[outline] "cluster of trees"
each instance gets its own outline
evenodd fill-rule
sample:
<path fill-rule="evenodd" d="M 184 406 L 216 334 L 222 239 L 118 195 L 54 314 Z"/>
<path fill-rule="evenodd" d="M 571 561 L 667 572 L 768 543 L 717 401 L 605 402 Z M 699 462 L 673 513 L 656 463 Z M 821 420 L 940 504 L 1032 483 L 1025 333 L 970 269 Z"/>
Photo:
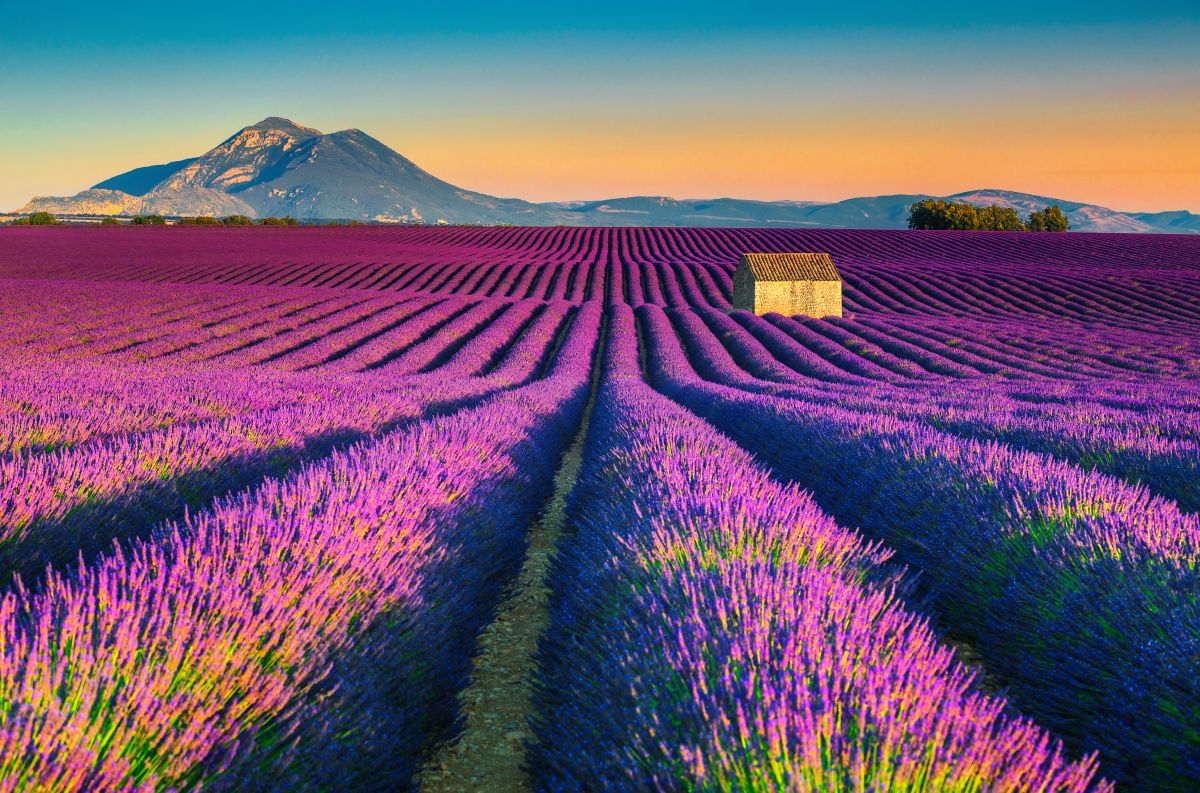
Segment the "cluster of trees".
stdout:
<path fill-rule="evenodd" d="M 184 226 L 251 226 L 256 224 L 255 220 L 245 215 L 235 214 L 219 218 L 212 216 L 187 216 L 176 219 L 173 224 Z M 158 215 L 139 215 L 128 220 L 131 225 L 163 225 L 167 222 L 164 216 Z M 294 226 L 300 224 L 296 219 L 289 217 L 280 218 L 274 217 L 259 219 L 258 224 L 263 225 L 279 225 Z M 101 223 L 109 225 L 116 224 L 120 222 L 114 218 L 105 218 Z"/>
<path fill-rule="evenodd" d="M 48 212 L 35 212 L 30 215 L 18 218 L 11 222 L 15 225 L 54 225 L 58 222 L 56 216 Z"/>
<path fill-rule="evenodd" d="M 927 199 L 913 204 L 909 209 L 908 228 L 920 230 L 980 230 L 1003 231 L 1063 232 L 1069 230 L 1069 222 L 1058 205 L 1032 212 L 1027 220 L 1022 220 L 1014 208 L 993 205 L 981 207 L 969 203 L 948 201 L 941 199 Z"/>
<path fill-rule="evenodd" d="M 1037 232 L 1064 232 L 1069 230 L 1069 222 L 1058 206 L 1054 205 L 1046 208 L 1045 210 L 1032 212 L 1026 224 L 1027 230 Z"/>
<path fill-rule="evenodd" d="M 221 218 L 210 216 L 180 217 L 173 222 L 177 225 L 192 226 L 250 226 L 254 225 L 273 226 L 296 226 L 301 225 L 299 220 L 290 216 L 278 217 L 273 216 L 262 218 L 257 221 L 245 215 L 232 214 Z M 53 225 L 59 222 L 55 215 L 48 212 L 35 212 L 29 215 L 17 218 L 11 222 L 15 225 Z M 133 216 L 126 222 L 130 225 L 166 225 L 168 221 L 163 215 L 155 214 Z M 327 221 L 306 221 L 305 225 L 352 226 L 365 225 L 360 220 L 329 220 Z M 104 217 L 99 223 L 106 226 L 123 225 L 122 221 L 115 217 Z"/>
<path fill-rule="evenodd" d="M 176 225 L 202 225 L 213 226 L 217 225 L 232 226 L 248 226 L 257 225 L 255 220 L 247 216 L 238 214 L 232 214 L 219 219 L 211 216 L 184 217 L 177 220 Z M 295 226 L 300 225 L 297 219 L 290 217 L 272 217 L 258 219 L 257 224 L 268 226 Z"/>
<path fill-rule="evenodd" d="M 246 215 L 232 214 L 219 219 L 211 216 L 184 217 L 177 220 L 176 225 L 203 225 L 248 226 L 255 225 L 256 221 Z M 280 217 L 270 216 L 258 220 L 256 224 L 267 226 L 297 226 L 301 223 L 295 218 L 288 216 Z"/>

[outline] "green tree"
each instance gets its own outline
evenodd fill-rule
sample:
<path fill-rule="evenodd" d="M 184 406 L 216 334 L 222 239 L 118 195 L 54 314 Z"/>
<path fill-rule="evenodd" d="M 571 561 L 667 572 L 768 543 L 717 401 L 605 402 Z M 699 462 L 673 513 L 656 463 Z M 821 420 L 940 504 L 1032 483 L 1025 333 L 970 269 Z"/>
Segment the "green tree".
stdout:
<path fill-rule="evenodd" d="M 943 199 L 927 199 L 911 205 L 909 214 L 908 228 L 918 230 L 972 230 L 980 227 L 979 210 L 974 205 L 956 202 L 948 202 Z"/>
<path fill-rule="evenodd" d="M 58 223 L 57 217 L 48 212 L 42 211 L 38 211 L 22 218 L 15 219 L 14 224 L 21 225 L 54 225 Z"/>
<path fill-rule="evenodd" d="M 1069 221 L 1058 205 L 1053 205 L 1044 210 L 1031 213 L 1027 226 L 1028 230 L 1036 232 L 1067 232 L 1070 226 Z"/>
<path fill-rule="evenodd" d="M 156 214 L 147 214 L 145 215 L 139 215 L 132 217 L 129 221 L 131 225 L 165 225 L 166 221 L 164 216 Z"/>
<path fill-rule="evenodd" d="M 100 225 L 106 226 L 121 225 L 121 221 L 114 217 L 105 217 L 100 221 Z"/>
<path fill-rule="evenodd" d="M 260 219 L 259 224 L 266 226 L 296 226 L 300 224 L 296 219 L 289 216 L 280 217 L 271 216 Z"/>
<path fill-rule="evenodd" d="M 1025 231 L 1026 227 L 1014 208 L 993 205 L 978 209 L 979 224 L 977 228 L 982 230 L 1005 231 Z"/>
<path fill-rule="evenodd" d="M 942 230 L 947 228 L 947 220 L 946 215 L 947 203 L 941 199 L 927 199 L 912 204 L 909 209 L 908 228 L 914 230 Z"/>
<path fill-rule="evenodd" d="M 965 202 L 955 202 L 942 199 L 927 199 L 910 205 L 908 223 L 909 229 L 936 230 L 981 230 L 1000 231 L 1053 230 L 1066 230 L 1066 220 L 1057 206 L 1041 212 L 1035 212 L 1027 223 L 1023 221 L 1014 208 L 996 205 L 979 207 Z"/>
<path fill-rule="evenodd" d="M 248 216 L 237 214 L 233 214 L 223 218 L 220 222 L 224 225 L 235 226 L 246 226 L 253 225 L 254 221 Z"/>
<path fill-rule="evenodd" d="M 195 216 L 193 217 L 183 217 L 178 220 L 176 225 L 204 225 L 208 226 L 221 224 L 215 217 L 209 216 Z"/>
<path fill-rule="evenodd" d="M 978 230 L 981 226 L 979 208 L 971 204 L 955 202 L 948 202 L 946 212 L 946 228 L 950 230 Z"/>

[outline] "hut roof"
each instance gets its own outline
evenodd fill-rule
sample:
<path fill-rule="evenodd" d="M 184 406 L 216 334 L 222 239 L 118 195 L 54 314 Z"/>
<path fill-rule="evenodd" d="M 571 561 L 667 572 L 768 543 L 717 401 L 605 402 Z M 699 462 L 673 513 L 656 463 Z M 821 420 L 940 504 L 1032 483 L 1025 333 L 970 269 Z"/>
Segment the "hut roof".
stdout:
<path fill-rule="evenodd" d="M 830 255 L 825 253 L 747 253 L 742 255 L 741 261 L 747 266 L 756 281 L 840 281 L 841 279 Z"/>

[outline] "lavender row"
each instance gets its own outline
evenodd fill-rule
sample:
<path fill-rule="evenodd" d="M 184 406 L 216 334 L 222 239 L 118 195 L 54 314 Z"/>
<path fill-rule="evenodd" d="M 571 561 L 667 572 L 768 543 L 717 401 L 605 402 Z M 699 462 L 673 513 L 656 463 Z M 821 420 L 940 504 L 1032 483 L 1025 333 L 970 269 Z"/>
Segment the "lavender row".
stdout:
<path fill-rule="evenodd" d="M 353 361 L 359 360 L 360 348 L 402 328 L 425 312 L 433 310 L 439 301 L 432 298 L 416 297 L 405 300 L 384 312 L 343 330 L 329 333 L 303 346 L 296 346 L 281 353 L 262 357 L 257 353 L 236 353 L 220 360 L 219 363 L 265 363 L 275 367 L 291 370 L 302 370 L 330 364 L 330 371 L 338 370 L 347 373 L 354 371 L 354 367 L 345 367 L 346 361 L 336 362 L 343 358 Z"/>
<path fill-rule="evenodd" d="M 397 326 L 392 327 L 347 350 L 338 350 L 334 356 L 318 363 L 323 371 L 347 374 L 372 368 L 376 368 L 401 354 L 412 346 L 434 335 L 439 329 L 475 304 L 467 301 L 453 298 L 429 304 L 408 316 Z"/>
<path fill-rule="evenodd" d="M 405 785 L 427 740 L 421 724 L 446 725 L 450 696 L 462 677 L 461 661 L 488 606 L 487 577 L 510 573 L 520 557 L 520 535 L 549 479 L 540 423 L 553 423 L 510 396 L 457 417 L 437 419 L 334 459 L 285 482 L 272 483 L 164 534 L 157 542 L 107 557 L 66 580 L 53 575 L 41 592 L 11 594 L 0 605 L 0 633 L 6 653 L 0 696 L 8 704 L 0 728 L 0 755 L 5 789 L 106 790 L 201 784 L 212 777 L 217 787 L 235 787 L 271 754 L 274 777 L 320 783 L 387 768 L 398 788 Z M 388 640 L 367 629 L 385 617 L 419 636 L 422 653 L 409 646 L 411 668 L 394 670 L 404 682 L 403 697 L 373 701 L 353 714 L 362 729 L 385 730 L 390 741 L 367 748 L 306 718 L 357 705 L 353 681 L 328 679 L 360 643 Z"/>
<path fill-rule="evenodd" d="M 582 325 L 564 342 L 545 380 L 451 416 L 430 419 L 227 501 L 128 550 L 119 550 L 65 577 L 54 573 L 34 592 L 19 587 L 0 600 L 0 703 L 0 789 L 123 790 L 186 786 L 240 789 L 258 784 L 405 789 L 424 749 L 454 720 L 454 693 L 464 682 L 474 637 L 522 557 L 523 531 L 550 487 L 554 461 L 572 436 L 583 407 L 595 328 Z"/>
<path fill-rule="evenodd" d="M 1174 416 L 1150 409 L 1134 413 L 1107 409 L 1087 401 L 1073 404 L 1031 407 L 1008 397 L 1000 390 L 985 394 L 974 393 L 956 394 L 953 388 L 920 396 L 916 394 L 882 394 L 867 398 L 851 393 L 837 395 L 839 406 L 917 420 L 943 431 L 970 438 L 995 441 L 1063 459 L 1088 470 L 1100 471 L 1133 483 L 1142 483 L 1154 492 L 1176 501 L 1185 512 L 1200 512 L 1200 442 L 1196 441 L 1197 413 L 1177 411 Z"/>
<path fill-rule="evenodd" d="M 1092 384 L 1069 401 L 1060 401 L 1061 387 L 1041 381 L 1008 384 L 993 381 L 982 384 L 959 380 L 928 386 L 908 385 L 903 389 L 877 384 L 813 383 L 813 379 L 789 375 L 765 344 L 739 331 L 734 319 L 709 312 L 671 312 L 673 323 L 691 350 L 698 369 L 707 379 L 750 391 L 810 400 L 835 402 L 843 407 L 921 420 L 938 428 L 969 437 L 1002 442 L 1051 455 L 1134 482 L 1144 483 L 1156 492 L 1173 499 L 1188 511 L 1200 511 L 1200 422 L 1194 409 L 1172 409 L 1158 389 L 1139 386 L 1137 399 L 1127 398 L 1118 408 L 1101 403 L 1106 389 Z M 1188 403 L 1188 393 L 1195 395 L 1194 387 L 1176 386 L 1174 399 Z M 771 339 L 759 325 L 760 336 Z M 755 326 L 744 318 L 741 326 Z"/>
<path fill-rule="evenodd" d="M 177 359 L 192 362 L 198 362 L 231 355 L 238 355 L 266 344 L 271 345 L 310 341 L 345 327 L 397 304 L 396 298 L 373 299 L 350 293 L 331 300 L 318 302 L 297 313 L 288 313 L 268 317 L 263 321 L 233 332 L 220 332 L 199 340 L 170 355 L 169 360 Z"/>
<path fill-rule="evenodd" d="M 1037 454 L 962 439 L 892 417 L 862 414 L 824 403 L 771 398 L 704 383 L 696 375 L 662 311 L 643 310 L 657 385 L 768 461 L 779 472 L 812 488 L 818 502 L 841 522 L 860 526 L 894 546 L 903 560 L 919 570 L 948 625 L 972 642 L 1008 684 L 1016 704 L 1081 751 L 1099 750 L 1106 774 L 1143 788 L 1187 790 L 1200 782 L 1200 694 L 1194 684 L 1200 676 L 1200 598 L 1195 575 L 1200 562 L 1200 523 L 1149 491 Z"/>
<path fill-rule="evenodd" d="M 0 578 L 7 580 L 13 573 L 32 575 L 48 564 L 69 563 L 77 554 L 92 555 L 118 537 L 139 536 L 159 520 L 182 516 L 185 509 L 198 509 L 212 498 L 268 474 L 278 474 L 308 458 L 422 414 L 422 403 L 408 394 L 365 393 L 336 395 L 316 403 L 291 405 L 164 429 L 107 437 L 66 451 L 0 459 Z"/>
<path fill-rule="evenodd" d="M 223 234 L 220 240 L 181 229 L 156 230 L 132 247 L 126 235 L 93 229 L 4 230 L 8 254 L 0 273 L 12 277 L 58 277 L 103 280 L 278 285 L 393 291 L 419 290 L 484 297 L 603 300 L 611 303 L 728 306 L 733 268 L 741 252 L 827 251 L 834 256 L 849 284 L 845 300 L 849 311 L 938 316 L 1035 317 L 1093 323 L 1098 317 L 1127 329 L 1154 322 L 1170 322 L 1183 332 L 1200 318 L 1200 289 L 1195 276 L 1198 240 L 1173 235 L 1022 235 L 817 229 L 592 229 L 308 229 L 286 236 L 255 230 Z"/>
<path fill-rule="evenodd" d="M 324 399 L 339 390 L 338 384 L 328 378 L 279 374 L 266 369 L 243 369 L 215 379 L 210 372 L 175 366 L 120 365 L 85 362 L 57 362 L 3 366 L 0 378 L 0 454 L 34 453 L 69 448 L 90 440 L 113 435 L 156 430 Z"/>
<path fill-rule="evenodd" d="M 262 328 L 271 329 L 296 317 L 303 317 L 306 312 L 328 306 L 335 301 L 326 295 L 315 294 L 286 300 L 272 299 L 267 305 L 244 308 L 229 316 L 190 323 L 174 333 L 162 333 L 156 330 L 143 339 L 121 340 L 114 348 L 97 350 L 101 355 L 111 355 L 118 360 L 152 360 L 180 355 L 192 349 L 231 338 L 240 338 Z"/>
<path fill-rule="evenodd" d="M 927 622 L 906 611 L 892 593 L 896 580 L 885 564 L 888 553 L 837 526 L 798 488 L 779 485 L 743 450 L 642 383 L 632 314 L 617 309 L 610 330 L 605 374 L 592 417 L 583 471 L 568 510 L 573 527 L 553 567 L 551 624 L 539 652 L 538 718 L 532 760 L 539 790 L 784 790 L 808 789 L 1060 791 L 1112 789 L 1095 775 L 1095 758 L 1074 764 L 1064 757 L 1057 742 L 1030 722 L 1005 715 L 1003 702 L 974 692 L 971 674 L 935 638 Z"/>
<path fill-rule="evenodd" d="M 563 328 L 582 323 L 598 332 L 600 317 L 599 303 L 588 302 L 572 313 L 565 304 L 548 304 L 529 324 L 504 352 L 501 359 L 485 372 L 491 381 L 510 383 L 514 385 L 524 383 L 539 373 L 545 365 L 559 338 Z"/>
<path fill-rule="evenodd" d="M 146 431 L 109 435 L 54 453 L 26 454 L 0 460 L 0 576 L 37 574 L 46 564 L 61 565 L 103 549 L 114 538 L 139 536 L 155 523 L 201 507 L 212 498 L 363 437 L 416 418 L 432 409 L 443 409 L 473 401 L 513 383 L 501 380 L 424 377 L 413 383 L 381 378 L 319 381 L 310 376 L 226 370 L 221 381 L 227 394 L 241 395 L 253 392 L 258 385 L 275 387 L 263 389 L 261 407 Z M 144 388 L 173 389 L 176 380 L 166 377 L 141 381 Z"/>
<path fill-rule="evenodd" d="M 413 344 L 406 345 L 378 367 L 379 373 L 391 376 L 401 376 L 429 371 L 436 368 L 464 343 L 488 326 L 505 311 L 510 308 L 510 304 L 491 301 L 481 301 L 469 307 L 438 328 L 438 332 Z"/>
<path fill-rule="evenodd" d="M 396 300 L 366 299 L 349 310 L 321 321 L 299 327 L 289 332 L 279 333 L 219 355 L 212 360 L 220 365 L 246 366 L 264 364 L 287 369 L 300 369 L 340 354 L 363 339 L 396 326 L 425 303 L 415 298 Z"/>
<path fill-rule="evenodd" d="M 395 388 L 417 396 L 432 393 L 440 394 L 444 401 L 465 398 L 481 389 L 496 390 L 526 385 L 548 373 L 580 338 L 598 339 L 601 316 L 600 304 L 586 303 L 570 311 L 563 305 L 548 304 L 531 322 L 525 323 L 519 321 L 524 311 L 508 312 L 456 351 L 438 367 L 429 372 L 398 375 L 381 368 L 367 370 L 354 378 L 366 387 L 375 386 L 385 390 Z M 497 348 L 500 338 L 507 338 L 507 342 Z M 503 332 L 494 334 L 496 327 Z"/>

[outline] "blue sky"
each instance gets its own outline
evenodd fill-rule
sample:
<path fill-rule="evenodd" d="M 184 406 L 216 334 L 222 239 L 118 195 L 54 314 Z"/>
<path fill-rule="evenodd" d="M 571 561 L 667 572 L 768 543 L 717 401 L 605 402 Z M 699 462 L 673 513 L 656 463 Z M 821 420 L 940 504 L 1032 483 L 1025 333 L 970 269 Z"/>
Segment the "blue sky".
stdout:
<path fill-rule="evenodd" d="M 21 6 L 5 11 L 0 47 L 0 209 L 17 206 L 33 193 L 69 193 L 127 168 L 199 153 L 266 115 L 283 115 L 323 130 L 361 127 L 441 177 L 474 189 L 538 199 L 590 198 L 643 193 L 831 200 L 856 194 L 1007 187 L 1135 209 L 1200 208 L 1200 161 L 1188 141 L 1200 140 L 1200 3 L 915 4 L 875 3 L 767 6 L 707 3 L 513 4 L 460 3 L 450 8 L 300 2 L 281 6 Z"/>

